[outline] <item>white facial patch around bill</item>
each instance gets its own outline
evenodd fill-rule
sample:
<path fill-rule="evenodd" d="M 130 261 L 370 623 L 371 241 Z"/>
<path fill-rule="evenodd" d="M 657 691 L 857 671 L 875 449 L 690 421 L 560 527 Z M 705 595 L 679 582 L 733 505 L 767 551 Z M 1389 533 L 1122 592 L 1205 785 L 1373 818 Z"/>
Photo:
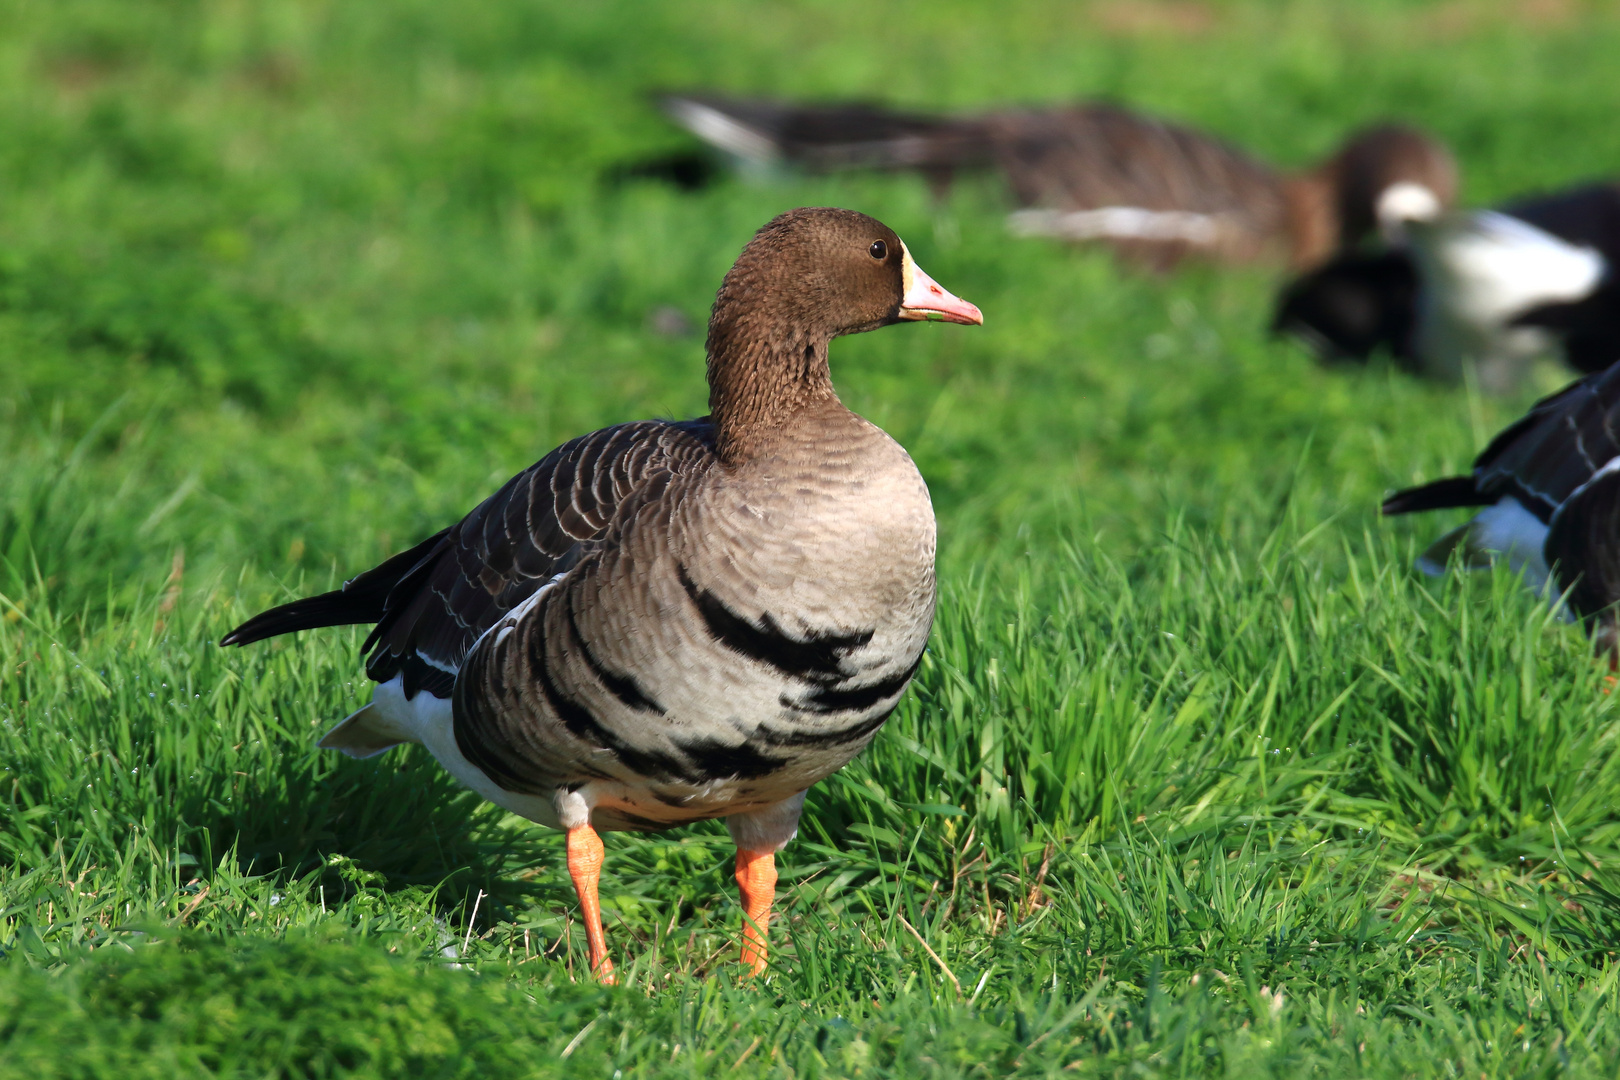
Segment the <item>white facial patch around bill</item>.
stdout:
<path fill-rule="evenodd" d="M 1404 239 L 1407 222 L 1432 220 L 1442 212 L 1441 201 L 1429 187 L 1415 182 L 1403 181 L 1389 186 L 1381 192 L 1376 203 L 1375 212 L 1380 233 L 1389 242 L 1397 242 Z"/>

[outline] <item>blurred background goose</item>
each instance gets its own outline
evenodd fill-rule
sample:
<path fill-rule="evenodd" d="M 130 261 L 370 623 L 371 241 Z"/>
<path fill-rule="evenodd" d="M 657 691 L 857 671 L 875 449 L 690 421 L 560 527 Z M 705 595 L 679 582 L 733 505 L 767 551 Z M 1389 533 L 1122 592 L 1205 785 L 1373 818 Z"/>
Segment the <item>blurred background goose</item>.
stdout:
<path fill-rule="evenodd" d="M 706 95 L 671 94 L 659 99 L 671 118 L 751 172 L 787 165 L 815 172 L 857 168 L 920 172 L 942 196 L 960 171 L 993 170 L 1001 176 L 1018 207 L 1008 221 L 1015 234 L 1107 243 L 1127 259 L 1163 271 L 1191 255 L 1229 264 L 1272 259 L 1301 271 L 1381 230 L 1389 232 L 1401 221 L 1433 216 L 1453 203 L 1458 173 L 1450 152 L 1433 137 L 1408 127 L 1386 123 L 1359 131 L 1322 164 L 1300 173 L 1286 174 L 1216 137 L 1111 104 L 1001 111 L 953 117 L 899 111 L 861 103 L 810 105 Z"/>
<path fill-rule="evenodd" d="M 1505 391 L 1519 384 L 1533 358 L 1554 353 L 1578 371 L 1599 372 L 1620 359 L 1620 285 L 1614 270 L 1620 259 L 1620 184 L 1600 182 L 1511 202 L 1493 210 L 1448 213 L 1430 221 L 1405 222 L 1387 249 L 1348 253 L 1288 284 L 1279 297 L 1273 329 L 1300 337 L 1326 358 L 1364 360 L 1381 349 L 1408 368 L 1447 381 L 1458 381 L 1471 370 L 1486 390 Z"/>
<path fill-rule="evenodd" d="M 690 422 L 642 421 L 607 428 L 568 442 L 516 477 L 459 522 L 331 592 L 266 611 L 229 633 L 221 644 L 243 645 L 294 630 L 373 622 L 367 675 L 378 683 L 372 702 L 332 728 L 319 745 L 364 758 L 405 742 L 421 743 L 455 777 L 505 809 L 567 832 L 567 863 L 579 897 L 593 972 L 612 978 L 598 902 L 602 829 L 655 830 L 723 817 L 737 845 L 737 874 L 747 918 L 742 959 L 755 972 L 766 965 L 765 935 L 776 879 L 773 855 L 795 835 L 807 789 L 853 759 L 883 725 L 920 663 L 933 618 L 935 526 L 928 490 L 906 452 L 888 435 L 843 407 L 829 378 L 828 341 L 908 319 L 982 323 L 978 309 L 943 290 L 916 266 L 901 239 L 879 221 L 847 210 L 801 208 L 761 228 L 726 276 L 714 305 L 707 337 L 711 416 Z"/>

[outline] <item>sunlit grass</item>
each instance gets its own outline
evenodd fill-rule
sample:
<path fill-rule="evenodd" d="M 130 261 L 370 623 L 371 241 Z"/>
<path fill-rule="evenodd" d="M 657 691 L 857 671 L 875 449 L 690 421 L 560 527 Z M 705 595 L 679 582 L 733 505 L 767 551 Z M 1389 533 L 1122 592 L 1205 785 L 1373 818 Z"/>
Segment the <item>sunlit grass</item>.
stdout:
<path fill-rule="evenodd" d="M 914 179 L 782 177 L 688 193 L 619 178 L 618 166 L 685 145 L 645 101 L 657 87 L 706 86 L 955 106 L 1110 94 L 1204 125 L 1292 165 L 1312 159 L 1353 125 L 1389 113 L 1429 125 L 1456 145 L 1475 201 L 1618 169 L 1611 72 L 1620 25 L 1579 5 L 1019 4 L 994 17 L 962 4 L 673 7 L 328 3 L 0 3 L 0 356 L 0 1074 L 21 1076 L 1028 1075 L 1614 1075 L 1620 843 L 1615 705 L 1585 640 L 1505 573 L 1424 581 L 1409 566 L 1444 520 L 1381 522 L 1374 511 L 1387 489 L 1458 468 L 1526 404 L 1422 386 L 1388 369 L 1326 370 L 1261 332 L 1275 280 L 1268 270 L 1132 277 L 1101 254 L 1006 238 L 994 184 L 968 180 L 939 206 Z M 317 734 L 365 699 L 357 630 L 327 630 L 231 651 L 212 643 L 262 606 L 336 583 L 450 521 L 561 439 L 616 420 L 704 411 L 701 336 L 660 335 L 648 312 L 672 306 L 700 328 L 720 277 L 752 230 L 784 207 L 853 205 L 893 224 L 932 275 L 986 311 L 985 328 L 907 326 L 834 343 L 833 374 L 847 402 L 908 446 L 940 513 L 939 620 L 914 688 L 867 754 L 813 792 L 800 839 L 785 852 L 772 975 L 759 986 L 738 980 L 729 841 L 716 823 L 657 837 L 610 836 L 602 891 L 623 987 L 591 986 L 558 836 L 479 804 L 415 748 L 360 763 L 317 752 Z"/>

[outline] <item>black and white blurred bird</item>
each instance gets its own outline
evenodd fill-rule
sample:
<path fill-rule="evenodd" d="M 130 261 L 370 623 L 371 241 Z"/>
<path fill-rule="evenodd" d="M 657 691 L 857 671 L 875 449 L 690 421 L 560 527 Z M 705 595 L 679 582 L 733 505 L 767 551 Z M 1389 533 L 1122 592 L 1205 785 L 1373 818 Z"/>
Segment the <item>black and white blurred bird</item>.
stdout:
<path fill-rule="evenodd" d="M 567 833 L 567 863 L 580 900 L 593 972 L 612 978 L 597 899 L 603 848 L 596 830 L 656 830 L 723 817 L 738 847 L 737 872 L 747 918 L 742 959 L 754 972 L 763 969 L 777 853 L 795 834 L 807 789 L 844 765 L 869 743 L 894 708 L 920 664 L 935 608 L 935 524 L 928 489 L 902 446 L 841 404 L 829 376 L 828 341 L 903 321 L 983 322 L 978 309 L 943 290 L 919 268 L 894 232 L 869 216 L 838 209 L 799 209 L 760 229 L 725 278 L 712 309 L 707 344 L 711 415 L 698 420 L 625 422 L 569 441 L 520 473 L 459 522 L 329 592 L 266 611 L 229 633 L 221 644 L 242 645 L 299 629 L 372 622 L 366 674 L 377 683 L 371 702 L 328 732 L 319 745 L 364 758 L 403 743 L 419 743 L 464 784 L 508 810 Z"/>
<path fill-rule="evenodd" d="M 1565 611 L 1590 627 L 1598 652 L 1614 663 L 1620 655 L 1615 606 L 1620 599 L 1620 368 L 1620 364 L 1579 381 L 1536 404 L 1527 415 L 1498 435 L 1477 458 L 1469 475 L 1443 479 L 1393 494 L 1381 506 L 1385 516 L 1459 507 L 1481 507 L 1471 520 L 1444 535 L 1424 552 L 1417 565 L 1426 573 L 1440 575 L 1454 556 L 1467 568 L 1483 568 L 1502 558 L 1536 590 L 1566 606 Z"/>
<path fill-rule="evenodd" d="M 1404 223 L 1394 243 L 1382 250 L 1351 252 L 1287 285 L 1280 297 L 1273 329 L 1300 337 L 1326 357 L 1363 360 L 1383 348 L 1405 367 L 1444 381 L 1459 381 L 1471 372 L 1486 390 L 1506 391 L 1520 383 L 1534 358 L 1553 353 L 1578 371 L 1599 372 L 1620 358 L 1620 185 L 1598 183 L 1512 202 L 1496 209 L 1454 213 Z"/>
<path fill-rule="evenodd" d="M 959 173 L 985 169 L 1000 175 L 1017 207 L 1008 224 L 1015 234 L 1106 244 L 1128 259 L 1164 271 L 1190 256 L 1228 264 L 1271 259 L 1301 271 L 1397 221 L 1433 216 L 1452 204 L 1457 188 L 1456 166 L 1448 150 L 1430 135 L 1399 124 L 1380 124 L 1352 134 L 1337 152 L 1310 169 L 1285 173 L 1215 136 L 1112 104 L 1097 102 L 950 116 L 901 111 L 863 103 L 806 104 L 699 94 L 669 94 L 659 100 L 668 116 L 752 173 L 787 165 L 815 172 L 857 169 L 921 172 L 941 195 Z"/>

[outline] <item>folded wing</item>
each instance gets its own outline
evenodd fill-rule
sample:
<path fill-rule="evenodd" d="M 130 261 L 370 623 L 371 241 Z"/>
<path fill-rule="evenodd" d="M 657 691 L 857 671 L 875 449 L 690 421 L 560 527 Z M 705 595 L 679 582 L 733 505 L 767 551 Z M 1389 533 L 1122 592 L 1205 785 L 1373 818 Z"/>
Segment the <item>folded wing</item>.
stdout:
<path fill-rule="evenodd" d="M 713 458 L 713 430 L 706 419 L 681 423 L 646 421 L 613 426 L 570 441 L 516 476 L 458 523 L 347 582 L 341 589 L 276 607 L 242 624 L 223 639 L 221 645 L 242 645 L 291 631 L 343 624 L 376 623 L 366 642 L 368 677 L 381 683 L 401 675 L 407 699 L 424 690 L 446 699 L 469 649 L 483 632 L 550 580 L 573 566 L 585 550 L 609 531 L 618 509 L 650 482 L 705 465 Z"/>

